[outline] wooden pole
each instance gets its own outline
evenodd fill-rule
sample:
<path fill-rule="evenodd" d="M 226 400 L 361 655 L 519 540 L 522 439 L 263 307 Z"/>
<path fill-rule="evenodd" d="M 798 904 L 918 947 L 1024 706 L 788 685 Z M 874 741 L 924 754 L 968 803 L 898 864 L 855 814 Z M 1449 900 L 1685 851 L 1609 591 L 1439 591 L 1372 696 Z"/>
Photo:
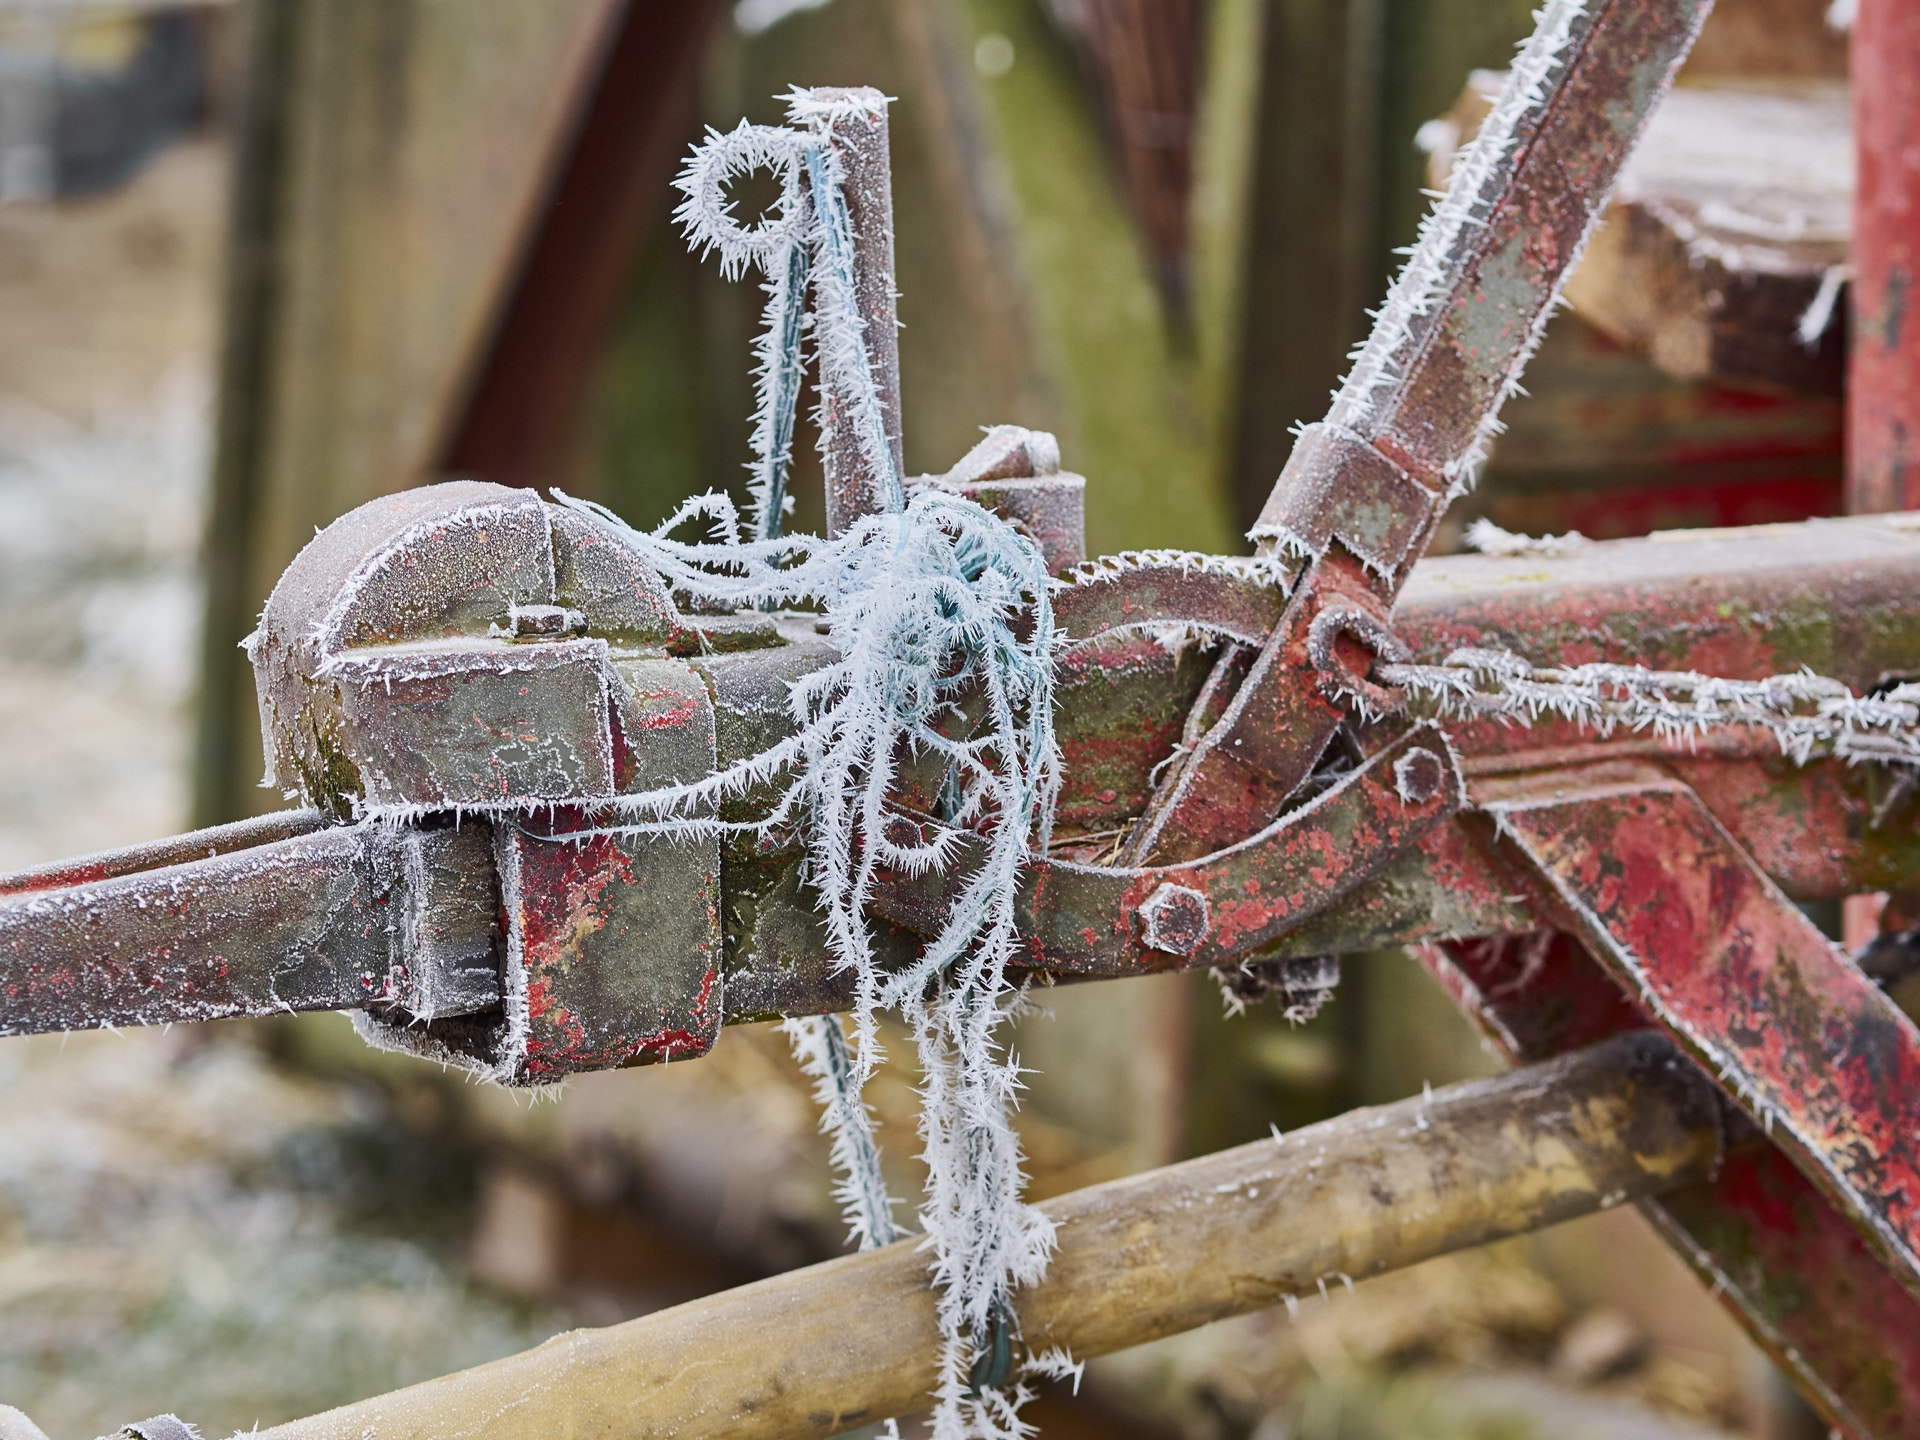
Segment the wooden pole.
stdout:
<path fill-rule="evenodd" d="M 1033 1352 L 1057 1345 L 1084 1359 L 1333 1287 L 1386 1271 L 1700 1181 L 1716 1171 L 1723 1141 L 1714 1087 L 1660 1036 L 1641 1031 L 1500 1078 L 1466 1084 L 1058 1198 L 1041 1207 L 1057 1222 L 1060 1246 L 1044 1283 L 1018 1296 L 1022 1333 Z M 912 1240 L 804 1269 L 606 1329 L 569 1332 L 515 1357 L 257 1433 L 260 1440 L 619 1440 L 826 1436 L 927 1405 L 939 1340 L 924 1254 Z"/>

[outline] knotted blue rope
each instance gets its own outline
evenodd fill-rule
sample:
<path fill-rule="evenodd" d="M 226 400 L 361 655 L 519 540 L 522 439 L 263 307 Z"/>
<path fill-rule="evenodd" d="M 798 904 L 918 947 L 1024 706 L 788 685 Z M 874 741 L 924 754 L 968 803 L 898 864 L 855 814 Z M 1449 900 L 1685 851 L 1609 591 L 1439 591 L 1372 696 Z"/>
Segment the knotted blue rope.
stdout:
<path fill-rule="evenodd" d="M 872 112 L 857 98 L 827 103 L 799 90 L 790 95 L 790 114 L 803 129 L 742 124 L 729 132 L 712 131 L 693 153 L 675 184 L 684 197 L 674 216 L 699 254 L 718 253 L 723 274 L 736 279 L 750 266 L 763 272 L 766 298 L 756 350 L 756 409 L 751 439 L 750 517 L 756 539 L 778 537 L 786 509 L 794 423 L 805 368 L 804 341 L 810 329 L 821 365 L 823 392 L 831 390 L 850 418 L 862 458 L 879 481 L 879 502 L 891 514 L 905 508 L 904 486 L 893 459 L 858 305 L 852 225 L 844 193 L 845 169 L 831 140 L 835 124 L 862 123 Z M 728 183 L 756 170 L 769 170 L 781 180 L 781 196 L 766 218 L 751 227 L 738 223 L 727 195 Z M 805 303 L 810 280 L 816 300 L 810 316 Z"/>
<path fill-rule="evenodd" d="M 923 1071 L 921 1130 L 929 1178 L 920 1218 L 931 1248 L 943 1342 L 934 1425 L 936 1440 L 1014 1440 L 1026 1432 L 1016 1413 L 1029 1393 L 1012 1361 L 1012 1289 L 1039 1279 L 1054 1244 L 1051 1222 L 1024 1202 L 1021 1148 L 1009 1122 L 1021 1070 L 995 1033 L 1019 993 L 1008 971 L 1019 944 L 1013 897 L 1033 843 L 1046 844 L 1060 772 L 1053 730 L 1051 583 L 1036 545 L 970 500 L 936 489 L 907 496 L 890 447 L 856 297 L 854 243 L 833 127 L 872 121 L 866 100 L 789 96 L 794 128 L 749 126 L 709 134 L 676 182 L 684 198 L 675 215 L 699 252 L 718 252 L 725 275 L 761 271 L 767 296 L 758 340 L 748 528 L 722 496 L 692 501 L 654 533 L 629 533 L 637 549 L 676 591 L 735 608 L 819 605 L 840 658 L 790 686 L 791 737 L 703 781 L 621 801 L 635 821 L 666 829 L 747 829 L 769 836 L 798 818 L 807 824 L 808 872 L 837 962 L 855 977 L 853 1044 L 832 1017 L 791 1022 L 788 1032 L 821 1102 L 851 1233 L 864 1249 L 898 1236 L 861 1087 L 879 1060 L 876 1013 L 893 1009 L 911 1028 Z M 823 391 L 850 425 L 882 507 L 832 540 L 783 535 L 794 423 L 810 336 Z M 865 911 L 879 867 L 913 872 L 950 868 L 963 830 L 985 842 L 976 869 L 955 875 L 947 924 L 911 964 L 891 972 L 877 966 Z M 942 759 L 950 775 L 943 821 L 930 840 L 899 839 L 888 828 L 898 762 L 913 752 Z M 780 200 L 758 224 L 741 226 L 731 212 L 726 185 L 762 167 L 780 178 Z M 714 820 L 714 801 L 785 780 L 766 816 L 746 823 Z M 705 519 L 715 539 L 681 542 L 675 529 Z M 982 717 L 961 739 L 945 733 L 964 712 Z"/>

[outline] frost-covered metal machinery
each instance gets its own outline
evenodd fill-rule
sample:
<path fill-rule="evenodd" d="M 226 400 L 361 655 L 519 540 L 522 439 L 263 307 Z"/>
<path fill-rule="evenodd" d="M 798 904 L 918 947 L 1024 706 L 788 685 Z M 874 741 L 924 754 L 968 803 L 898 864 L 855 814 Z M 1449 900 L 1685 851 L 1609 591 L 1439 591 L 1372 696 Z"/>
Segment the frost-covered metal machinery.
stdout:
<path fill-rule="evenodd" d="M 1306 991 L 1331 983 L 1330 956 L 1410 945 L 1508 1056 L 1535 1061 L 1629 1030 L 1662 1032 L 1722 1089 L 1728 1146 L 1718 1173 L 1645 1203 L 1654 1221 L 1843 1430 L 1865 1436 L 1920 1431 L 1920 1030 L 1800 907 L 1872 891 L 1910 892 L 1920 871 L 1920 805 L 1905 769 L 1841 744 L 1789 756 L 1767 724 L 1595 729 L 1571 715 L 1424 720 L 1394 676 L 1470 647 L 1564 667 L 1608 662 L 1750 682 L 1808 669 L 1868 699 L 1920 675 L 1920 520 L 1910 514 L 1664 536 L 1519 555 L 1420 558 L 1518 373 L 1633 141 L 1690 43 L 1710 0 L 1595 0 L 1549 5 L 1553 64 L 1517 79 L 1459 180 L 1328 420 L 1305 431 L 1257 527 L 1254 560 L 1147 554 L 1081 563 L 1076 478 L 1043 437 L 1003 429 L 945 478 L 1033 529 L 1060 575 L 1057 717 L 1066 775 L 1052 851 L 1029 867 L 1020 897 L 1030 972 L 1062 982 L 1211 966 L 1242 987 Z M 520 490 L 456 481 L 377 500 L 322 532 L 281 578 L 251 644 L 271 781 L 305 799 L 301 810 L 0 879 L 0 1034 L 348 1009 L 370 1041 L 452 1061 L 509 1084 L 705 1053 L 725 1023 L 832 1011 L 848 1001 L 802 879 L 801 847 L 596 830 L 619 796 L 704 775 L 783 733 L 787 684 L 831 655 L 811 616 L 692 613 L 600 518 Z M 886 941 L 907 951 L 941 922 L 943 879 L 890 877 L 873 906 Z M 883 186 L 854 212 L 867 262 L 891 253 Z M 890 284 L 874 285 L 873 368 L 892 396 Z M 867 504 L 859 464 L 828 466 L 839 524 Z M 897 796 L 900 824 L 936 825 L 937 775 Z"/>

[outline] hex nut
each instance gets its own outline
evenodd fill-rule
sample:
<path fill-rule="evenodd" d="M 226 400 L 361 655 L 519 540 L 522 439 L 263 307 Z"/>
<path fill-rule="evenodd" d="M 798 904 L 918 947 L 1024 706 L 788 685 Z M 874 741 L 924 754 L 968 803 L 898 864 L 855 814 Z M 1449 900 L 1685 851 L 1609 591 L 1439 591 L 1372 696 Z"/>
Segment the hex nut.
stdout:
<path fill-rule="evenodd" d="M 1210 907 L 1206 896 L 1197 890 L 1165 881 L 1139 907 L 1143 941 L 1148 947 L 1165 953 L 1184 956 L 1194 952 L 1206 938 L 1210 929 Z"/>
<path fill-rule="evenodd" d="M 1445 767 L 1440 757 L 1431 750 L 1415 746 L 1397 760 L 1393 768 L 1397 793 L 1403 802 L 1415 805 L 1425 804 L 1439 794 L 1445 779 Z"/>

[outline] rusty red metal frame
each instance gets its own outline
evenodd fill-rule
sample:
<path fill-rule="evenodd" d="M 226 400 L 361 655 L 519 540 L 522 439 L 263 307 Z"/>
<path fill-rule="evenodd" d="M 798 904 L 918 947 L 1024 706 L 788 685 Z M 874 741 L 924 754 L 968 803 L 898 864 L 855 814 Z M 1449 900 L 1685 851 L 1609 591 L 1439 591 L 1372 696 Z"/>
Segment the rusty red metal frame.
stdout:
<path fill-rule="evenodd" d="M 1920 13 L 1907 0 L 1858 0 L 1850 50 L 1857 168 L 1851 265 L 1852 324 L 1847 389 L 1847 502 L 1852 511 L 1885 511 L 1920 506 L 1920 298 L 1920 66 Z"/>
<path fill-rule="evenodd" d="M 1118 557 L 1081 572 L 1059 595 L 1058 730 L 1067 766 L 1054 853 L 1033 863 L 1021 895 L 1026 967 L 1053 980 L 1265 964 L 1413 942 L 1463 1006 L 1514 1059 L 1548 1057 L 1624 1029 L 1669 1032 L 1748 1118 L 1745 1142 L 1715 1179 L 1649 1206 L 1653 1219 L 1843 1430 L 1855 1436 L 1920 1435 L 1920 1032 L 1795 906 L 1914 883 L 1920 864 L 1914 791 L 1903 776 L 1829 759 L 1790 762 L 1769 733 L 1595 734 L 1551 716 L 1528 728 L 1420 722 L 1373 672 L 1375 661 L 1494 646 L 1547 663 L 1627 662 L 1750 680 L 1807 666 L 1862 693 L 1920 673 L 1920 523 L 1902 515 L 1612 543 L 1552 557 L 1416 559 L 1529 351 L 1618 167 L 1698 29 L 1707 0 L 1554 0 L 1463 193 L 1449 203 L 1334 412 L 1304 436 L 1262 520 L 1263 558 Z M 590 832 L 621 796 L 757 753 L 786 732 L 785 687 L 831 657 L 808 616 L 689 616 L 599 522 L 525 492 L 466 482 L 376 502 L 326 530 L 281 580 L 252 649 L 274 774 L 312 810 L 0 881 L 0 1033 L 311 1008 L 355 1009 L 365 1035 L 515 1082 L 704 1052 L 723 1022 L 836 1010 L 849 999 L 803 884 L 797 846 Z M 944 911 L 940 876 L 890 876 L 873 904 L 882 949 L 908 954 Z M 1023 482 L 1049 480 L 1049 559 L 1070 560 L 1076 486 L 1007 458 L 978 494 L 1016 515 Z M 931 825 L 933 776 L 902 790 L 897 823 Z M 875 201 L 863 254 L 880 277 L 885 214 Z M 850 471 L 836 504 L 867 504 Z"/>
<path fill-rule="evenodd" d="M 1364 672 L 1402 584 L 1455 492 L 1469 481 L 1477 458 L 1634 143 L 1690 48 L 1712 0 L 1596 0 L 1549 6 L 1447 197 L 1440 204 L 1325 421 L 1303 434 L 1252 533 L 1263 550 L 1306 559 L 1286 609 L 1221 717 L 1173 768 L 1140 827 L 1133 854 L 1175 859 L 1206 852 L 1269 821 L 1314 765 L 1360 694 L 1329 690 L 1323 648 L 1348 651 L 1348 667 Z"/>

